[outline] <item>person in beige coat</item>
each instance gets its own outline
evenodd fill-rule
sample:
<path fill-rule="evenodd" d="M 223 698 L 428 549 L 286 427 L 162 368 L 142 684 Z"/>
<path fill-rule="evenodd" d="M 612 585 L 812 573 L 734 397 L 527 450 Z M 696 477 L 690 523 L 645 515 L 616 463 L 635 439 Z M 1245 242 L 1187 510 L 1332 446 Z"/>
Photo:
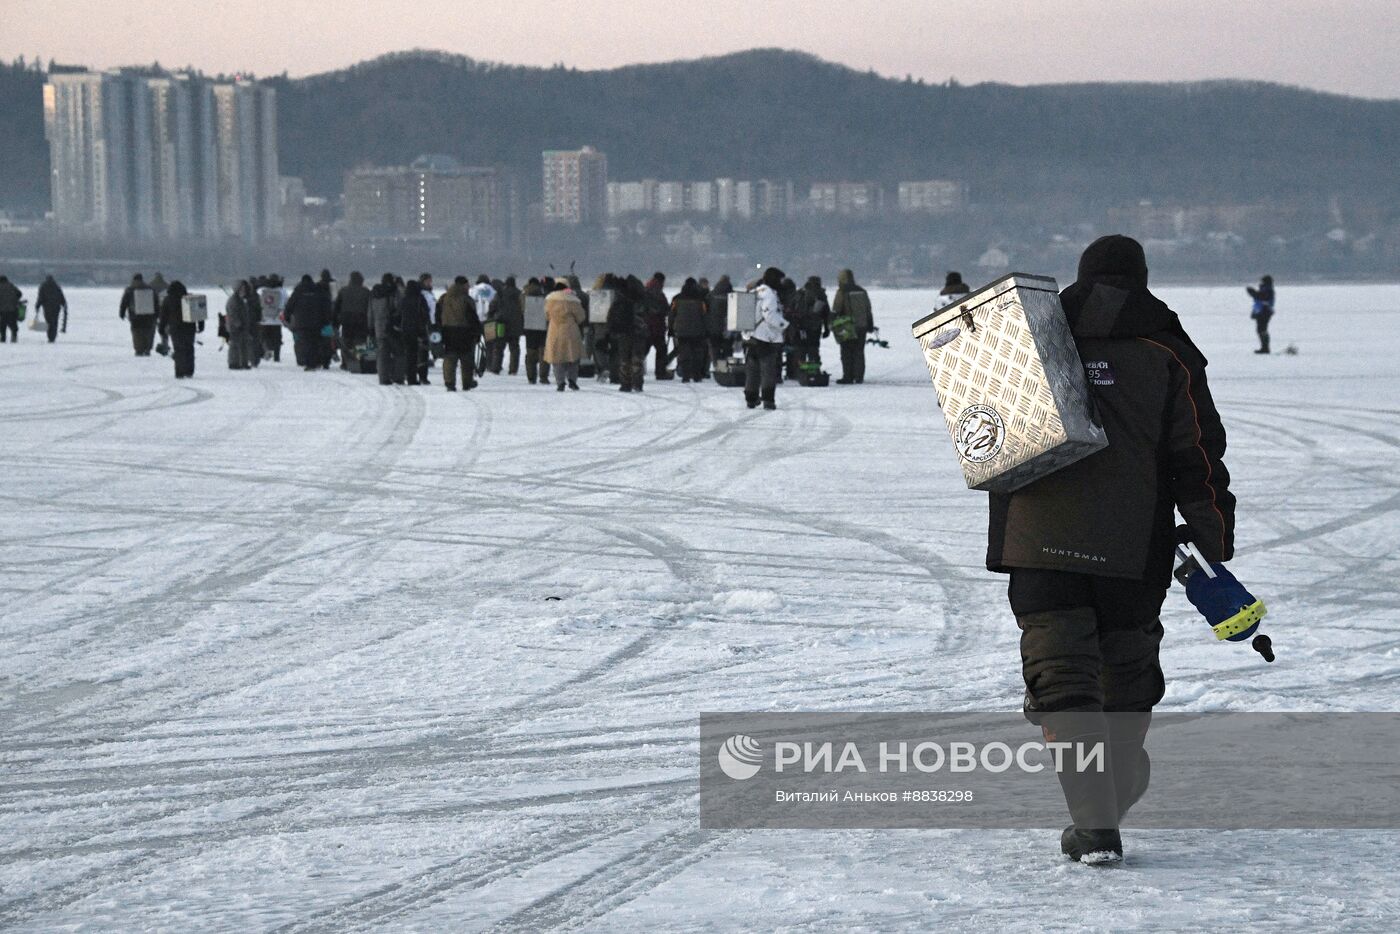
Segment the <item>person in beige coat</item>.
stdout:
<path fill-rule="evenodd" d="M 555 283 L 554 289 L 546 298 L 545 308 L 547 323 L 547 329 L 543 360 L 554 368 L 557 391 L 564 392 L 566 382 L 569 389 L 578 390 L 578 376 L 583 347 L 581 327 L 585 320 L 585 314 L 580 298 L 563 281 Z"/>

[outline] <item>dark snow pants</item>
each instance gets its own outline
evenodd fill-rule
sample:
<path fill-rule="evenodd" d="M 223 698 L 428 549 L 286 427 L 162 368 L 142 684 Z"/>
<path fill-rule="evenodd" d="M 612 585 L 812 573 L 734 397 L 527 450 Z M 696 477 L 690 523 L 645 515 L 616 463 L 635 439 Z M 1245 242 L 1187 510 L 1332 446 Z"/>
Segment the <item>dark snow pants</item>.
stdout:
<path fill-rule="evenodd" d="M 508 375 L 515 375 L 519 372 L 520 356 L 520 338 L 517 336 L 500 338 L 489 343 L 490 357 L 489 369 L 494 374 L 500 374 L 507 363 L 506 359 L 508 350 Z"/>
<path fill-rule="evenodd" d="M 156 318 L 152 315 L 132 316 L 130 322 L 130 329 L 134 351 L 137 356 L 148 356 L 154 344 L 157 330 Z"/>
<path fill-rule="evenodd" d="M 249 344 L 247 330 L 240 329 L 229 331 L 227 339 L 227 361 L 229 370 L 238 370 L 251 368 L 253 362 L 249 355 Z"/>
<path fill-rule="evenodd" d="M 172 328 L 170 334 L 170 340 L 172 347 L 172 358 L 176 377 L 193 377 L 195 370 L 195 356 L 196 326 L 192 324 L 179 324 Z"/>
<path fill-rule="evenodd" d="M 399 332 L 387 331 L 380 334 L 377 340 L 377 362 L 376 371 L 380 385 L 400 384 L 404 383 L 406 374 L 403 337 Z"/>
<path fill-rule="evenodd" d="M 1010 575 L 1009 600 L 1022 634 L 1020 641 L 1027 717 L 1035 724 L 1045 712 L 1070 711 L 1149 712 L 1164 695 L 1164 680 L 1157 655 L 1163 632 L 1159 617 L 1167 587 L 1155 583 L 1057 571 L 1013 568 Z"/>
<path fill-rule="evenodd" d="M 746 369 L 745 392 L 746 401 L 751 405 L 755 405 L 759 400 L 770 406 L 775 404 L 775 395 L 783 348 L 781 344 L 764 342 L 756 339 L 750 341 L 746 348 Z"/>
<path fill-rule="evenodd" d="M 863 333 L 859 339 L 840 343 L 840 349 L 842 368 L 842 380 L 852 383 L 863 382 L 865 371 L 865 339 Z"/>
<path fill-rule="evenodd" d="M 702 336 L 696 337 L 676 337 L 677 353 L 677 368 L 682 379 L 687 379 L 699 381 L 705 377 L 707 352 L 706 339 Z"/>

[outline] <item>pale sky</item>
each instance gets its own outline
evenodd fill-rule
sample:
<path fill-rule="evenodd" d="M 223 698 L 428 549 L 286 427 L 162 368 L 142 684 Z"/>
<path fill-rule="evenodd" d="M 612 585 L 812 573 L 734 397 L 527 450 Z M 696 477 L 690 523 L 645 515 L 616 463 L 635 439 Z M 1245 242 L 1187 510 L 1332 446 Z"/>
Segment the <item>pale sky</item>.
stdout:
<path fill-rule="evenodd" d="M 882 0 L 692 0 L 510 0 L 486 3 L 465 0 L 0 0 L 0 59 L 23 55 L 97 67 L 158 62 L 169 67 L 192 65 L 206 71 L 304 75 L 332 70 L 391 51 L 426 47 L 509 64 L 566 65 L 587 69 L 697 57 L 768 46 L 803 50 L 856 68 L 898 77 L 1021 84 L 1105 80 L 1260 79 L 1370 97 L 1400 98 L 1400 0 Z"/>

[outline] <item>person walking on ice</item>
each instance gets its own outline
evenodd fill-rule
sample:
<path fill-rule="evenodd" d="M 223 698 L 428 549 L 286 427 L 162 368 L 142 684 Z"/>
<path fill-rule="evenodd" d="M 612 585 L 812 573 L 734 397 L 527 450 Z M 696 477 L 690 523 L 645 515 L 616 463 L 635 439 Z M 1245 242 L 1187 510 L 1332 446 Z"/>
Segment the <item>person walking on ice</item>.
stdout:
<path fill-rule="evenodd" d="M 1059 775 L 1073 824 L 1061 836 L 1061 851 L 1076 861 L 1107 862 L 1123 857 L 1119 821 L 1146 789 L 1149 768 L 1144 743 L 1153 710 L 1166 691 L 1158 653 L 1164 630 L 1158 617 L 1170 583 L 1176 544 L 1190 540 L 1210 563 L 1229 562 L 1233 553 L 1235 502 L 1223 458 L 1227 438 L 1207 384 L 1205 358 L 1187 335 L 1176 313 L 1149 291 L 1145 253 L 1137 240 L 1115 235 L 1096 240 L 1082 254 L 1076 281 L 1061 293 L 1061 302 L 1108 439 L 1108 447 L 1009 494 L 991 494 L 987 568 L 1009 574 L 1009 602 L 1019 627 L 1025 715 L 1051 739 L 1107 746 L 1107 767 L 1100 773 L 1062 771 Z"/>

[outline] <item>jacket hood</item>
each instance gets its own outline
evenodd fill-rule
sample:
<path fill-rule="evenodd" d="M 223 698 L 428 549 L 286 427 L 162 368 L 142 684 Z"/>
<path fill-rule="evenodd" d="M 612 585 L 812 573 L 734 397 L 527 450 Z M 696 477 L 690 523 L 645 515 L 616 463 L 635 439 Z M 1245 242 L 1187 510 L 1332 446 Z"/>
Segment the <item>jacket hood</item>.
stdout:
<path fill-rule="evenodd" d="M 1145 287 L 1137 284 L 1136 276 L 1110 276 L 1082 279 L 1072 284 L 1061 293 L 1061 302 L 1072 332 L 1078 338 L 1142 338 L 1165 332 L 1172 334 L 1195 349 L 1180 322 L 1178 315 Z"/>
<path fill-rule="evenodd" d="M 1129 281 L 1132 285 L 1145 289 L 1148 283 L 1148 269 L 1143 248 L 1139 242 L 1130 237 L 1118 234 L 1098 238 L 1086 248 L 1080 259 L 1078 267 L 1078 280 L 1084 280 L 1099 277 L 1116 277 Z"/>
<path fill-rule="evenodd" d="M 838 288 L 849 288 L 855 286 L 856 282 L 852 269 L 844 269 L 840 271 L 838 278 Z"/>

